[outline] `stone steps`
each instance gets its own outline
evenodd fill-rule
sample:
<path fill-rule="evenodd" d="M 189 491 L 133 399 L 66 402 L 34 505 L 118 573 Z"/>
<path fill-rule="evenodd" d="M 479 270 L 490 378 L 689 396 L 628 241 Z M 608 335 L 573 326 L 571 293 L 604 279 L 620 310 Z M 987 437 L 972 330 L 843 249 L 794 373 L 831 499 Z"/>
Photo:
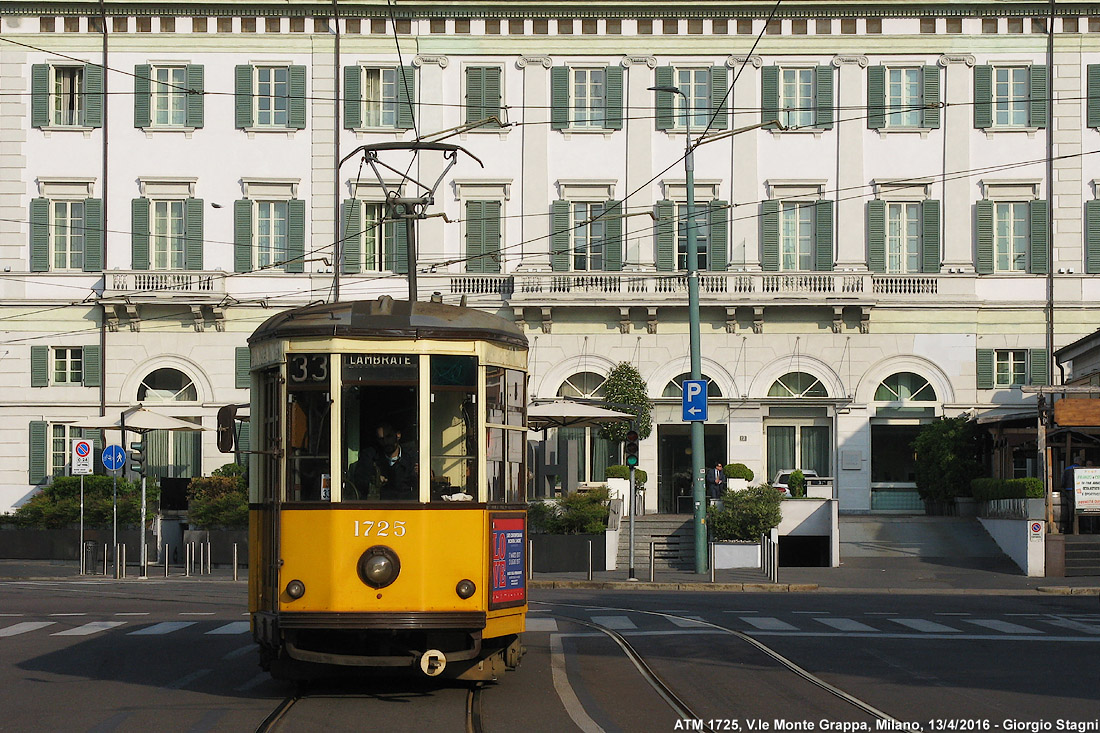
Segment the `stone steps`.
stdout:
<path fill-rule="evenodd" d="M 1100 576 L 1100 536 L 1091 535 L 1083 536 L 1066 536 L 1065 541 L 1065 577 Z"/>
<path fill-rule="evenodd" d="M 655 557 L 654 568 L 660 570 L 682 570 L 694 568 L 694 536 L 691 531 L 692 517 L 688 515 L 647 515 L 635 518 L 635 567 L 649 568 L 650 543 L 655 542 L 654 551 Z M 624 517 L 620 522 L 620 539 L 617 557 L 618 567 L 627 567 L 629 563 L 629 517 Z"/>

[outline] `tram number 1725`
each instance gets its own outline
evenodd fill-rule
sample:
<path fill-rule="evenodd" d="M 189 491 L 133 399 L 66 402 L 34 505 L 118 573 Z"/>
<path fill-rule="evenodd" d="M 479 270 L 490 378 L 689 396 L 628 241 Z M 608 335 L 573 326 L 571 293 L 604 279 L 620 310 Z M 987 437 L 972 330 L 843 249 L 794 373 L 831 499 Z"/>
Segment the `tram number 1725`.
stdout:
<path fill-rule="evenodd" d="M 379 521 L 363 520 L 354 520 L 354 537 L 387 537 L 391 536 L 402 537 L 406 535 L 406 521 L 400 520 L 391 522 L 383 520 Z"/>

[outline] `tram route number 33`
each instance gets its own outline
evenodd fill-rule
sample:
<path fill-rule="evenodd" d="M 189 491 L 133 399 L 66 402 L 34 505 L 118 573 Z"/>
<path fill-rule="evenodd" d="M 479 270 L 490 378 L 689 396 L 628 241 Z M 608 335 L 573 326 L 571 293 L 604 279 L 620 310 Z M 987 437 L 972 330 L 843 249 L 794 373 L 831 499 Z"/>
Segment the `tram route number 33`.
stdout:
<path fill-rule="evenodd" d="M 356 520 L 354 523 L 354 537 L 403 537 L 406 533 L 406 521 L 402 520 L 397 520 L 392 522 L 386 521 Z"/>

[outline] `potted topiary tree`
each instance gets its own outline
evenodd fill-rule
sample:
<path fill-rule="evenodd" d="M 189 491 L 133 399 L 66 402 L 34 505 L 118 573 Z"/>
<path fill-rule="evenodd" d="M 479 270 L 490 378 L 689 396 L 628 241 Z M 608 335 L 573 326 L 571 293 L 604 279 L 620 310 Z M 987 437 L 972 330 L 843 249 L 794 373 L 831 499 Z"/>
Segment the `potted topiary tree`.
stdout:
<path fill-rule="evenodd" d="M 727 489 L 735 491 L 740 491 L 748 488 L 748 482 L 753 480 L 754 476 L 754 472 L 742 463 L 731 463 L 724 466 L 723 472 L 727 479 Z"/>

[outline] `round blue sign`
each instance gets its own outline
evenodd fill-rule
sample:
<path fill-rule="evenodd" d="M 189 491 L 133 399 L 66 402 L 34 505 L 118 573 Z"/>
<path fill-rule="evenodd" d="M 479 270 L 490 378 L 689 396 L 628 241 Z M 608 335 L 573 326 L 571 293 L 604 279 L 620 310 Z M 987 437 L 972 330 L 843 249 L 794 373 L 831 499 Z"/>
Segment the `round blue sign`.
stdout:
<path fill-rule="evenodd" d="M 119 470 L 125 465 L 126 459 L 125 453 L 122 447 L 117 445 L 110 445 L 103 450 L 101 459 L 104 466 L 109 470 Z"/>

